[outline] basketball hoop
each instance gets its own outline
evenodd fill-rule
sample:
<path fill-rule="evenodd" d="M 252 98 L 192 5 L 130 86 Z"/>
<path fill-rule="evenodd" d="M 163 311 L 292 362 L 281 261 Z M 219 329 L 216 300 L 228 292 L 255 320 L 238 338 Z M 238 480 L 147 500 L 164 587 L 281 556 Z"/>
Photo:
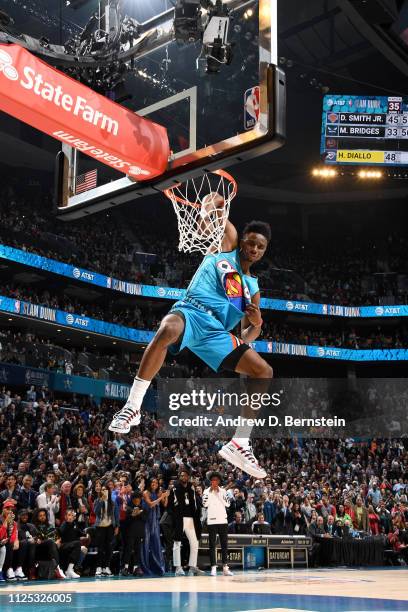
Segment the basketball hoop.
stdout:
<path fill-rule="evenodd" d="M 217 170 L 196 178 L 190 179 L 183 183 L 179 183 L 163 191 L 171 201 L 177 217 L 179 233 L 179 250 L 188 253 L 199 251 L 204 254 L 220 252 L 226 224 L 229 216 L 231 202 L 237 192 L 237 183 L 233 177 L 223 170 Z"/>

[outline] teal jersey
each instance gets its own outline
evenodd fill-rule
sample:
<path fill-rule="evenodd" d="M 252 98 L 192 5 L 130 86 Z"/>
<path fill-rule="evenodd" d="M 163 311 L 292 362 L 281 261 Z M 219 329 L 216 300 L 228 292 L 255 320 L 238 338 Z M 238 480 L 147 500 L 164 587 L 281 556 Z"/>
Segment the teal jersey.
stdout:
<path fill-rule="evenodd" d="M 222 324 L 226 330 L 232 330 L 244 316 L 247 304 L 251 302 L 251 297 L 259 291 L 257 278 L 242 273 L 238 248 L 233 251 L 206 255 L 188 286 L 185 298 L 195 300 L 204 306 L 207 310 L 212 312 Z"/>

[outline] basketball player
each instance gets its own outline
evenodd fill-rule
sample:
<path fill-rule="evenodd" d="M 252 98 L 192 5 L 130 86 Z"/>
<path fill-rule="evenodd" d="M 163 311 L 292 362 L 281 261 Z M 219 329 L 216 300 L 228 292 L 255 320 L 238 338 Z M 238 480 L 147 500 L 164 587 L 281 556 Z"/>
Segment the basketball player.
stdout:
<path fill-rule="evenodd" d="M 259 306 L 260 296 L 257 278 L 250 274 L 250 268 L 263 257 L 271 237 L 270 226 L 264 222 L 254 221 L 247 224 L 240 240 L 233 224 L 227 220 L 220 253 L 206 255 L 190 283 L 183 299 L 174 304 L 169 313 L 163 319 L 155 336 L 146 349 L 126 403 L 122 410 L 115 414 L 109 428 L 113 432 L 125 434 L 140 423 L 142 401 L 151 381 L 161 368 L 168 350 L 174 354 L 187 347 L 215 371 L 228 370 L 246 375 L 252 379 L 271 379 L 273 375 L 272 367 L 255 351 L 247 344 L 258 339 L 263 323 Z M 254 456 L 249 438 L 250 430 L 246 427 L 238 427 L 232 440 L 221 448 L 219 455 L 245 472 L 257 478 L 264 478 L 266 474 Z M 212 192 L 206 196 L 201 212 L 200 230 L 204 233 L 214 220 L 209 218 L 211 209 L 221 212 L 225 202 L 218 193 Z M 240 338 L 230 332 L 241 322 Z"/>

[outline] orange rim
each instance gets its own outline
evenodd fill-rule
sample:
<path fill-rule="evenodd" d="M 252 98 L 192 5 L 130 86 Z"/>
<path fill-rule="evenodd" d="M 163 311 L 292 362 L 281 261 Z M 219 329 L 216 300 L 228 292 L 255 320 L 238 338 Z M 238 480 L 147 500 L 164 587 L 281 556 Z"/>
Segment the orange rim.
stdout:
<path fill-rule="evenodd" d="M 186 205 L 196 208 L 200 208 L 201 204 L 196 202 L 192 202 L 176 194 L 174 190 L 184 183 L 180 182 L 169 188 L 163 190 L 164 195 L 171 200 L 175 200 L 180 203 Z M 228 173 L 224 170 L 221 169 L 217 170 L 211 171 L 211 174 L 215 174 L 220 176 L 228 180 L 233 185 L 232 192 L 230 197 L 230 201 L 236 196 L 237 192 L 237 184 L 234 178 Z"/>

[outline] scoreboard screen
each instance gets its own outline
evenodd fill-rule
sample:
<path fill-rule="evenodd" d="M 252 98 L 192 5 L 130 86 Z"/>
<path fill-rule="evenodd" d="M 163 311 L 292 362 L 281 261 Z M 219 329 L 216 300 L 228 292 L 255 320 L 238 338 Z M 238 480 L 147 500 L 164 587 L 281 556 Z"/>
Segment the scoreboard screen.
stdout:
<path fill-rule="evenodd" d="M 393 166 L 408 166 L 408 97 L 325 95 L 323 103 L 323 116 L 321 140 L 321 152 L 322 160 L 327 164 L 355 164 Z"/>

